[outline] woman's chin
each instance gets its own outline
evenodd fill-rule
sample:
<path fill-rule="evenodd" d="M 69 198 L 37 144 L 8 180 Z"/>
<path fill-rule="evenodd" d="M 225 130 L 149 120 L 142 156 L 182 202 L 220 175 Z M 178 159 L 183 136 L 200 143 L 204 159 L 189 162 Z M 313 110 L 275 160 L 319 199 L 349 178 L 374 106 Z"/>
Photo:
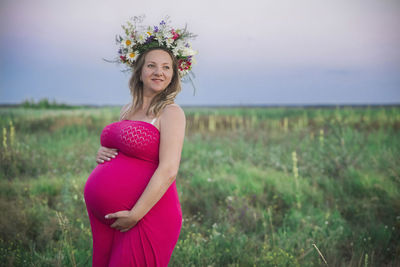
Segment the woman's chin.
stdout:
<path fill-rule="evenodd" d="M 155 87 L 152 87 L 154 88 L 149 88 L 149 89 L 153 94 L 157 94 L 161 93 L 164 89 L 163 87 L 157 87 L 159 88 Z"/>

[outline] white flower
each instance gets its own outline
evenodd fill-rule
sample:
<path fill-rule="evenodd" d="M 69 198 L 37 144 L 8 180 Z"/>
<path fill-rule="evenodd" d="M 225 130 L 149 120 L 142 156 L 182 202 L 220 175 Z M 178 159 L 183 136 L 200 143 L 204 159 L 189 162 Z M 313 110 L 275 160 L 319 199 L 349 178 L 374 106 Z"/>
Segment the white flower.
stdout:
<path fill-rule="evenodd" d="M 183 40 L 179 39 L 176 41 L 176 48 L 178 48 L 180 50 L 184 48 L 185 46 L 185 42 Z"/>
<path fill-rule="evenodd" d="M 131 39 L 127 39 L 129 38 L 122 40 L 121 45 L 122 43 L 123 48 L 128 48 L 134 45 L 134 41 Z"/>
<path fill-rule="evenodd" d="M 159 43 L 159 45 L 162 45 L 163 43 L 164 36 L 162 32 L 160 31 L 156 33 L 155 32 L 155 37 Z"/>
<path fill-rule="evenodd" d="M 138 37 L 138 43 L 140 44 L 144 44 L 148 36 L 148 34 L 146 33 L 141 33 Z"/>
<path fill-rule="evenodd" d="M 233 197 L 231 196 L 227 196 L 229 197 L 226 197 L 225 201 L 230 202 L 234 201 L 233 200 Z"/>
<path fill-rule="evenodd" d="M 180 55 L 181 55 L 181 52 L 184 48 L 185 50 L 185 43 L 181 40 L 177 40 L 175 43 L 175 48 L 172 49 L 172 51 L 175 56 Z"/>
<path fill-rule="evenodd" d="M 217 223 L 214 223 L 212 226 L 213 229 L 212 232 L 214 236 L 218 236 L 222 234 L 221 233 L 217 231 L 217 226 L 218 228 Z"/>
<path fill-rule="evenodd" d="M 171 47 L 174 41 L 172 38 L 168 38 L 167 40 L 166 38 L 166 44 L 168 48 L 172 48 Z"/>
<path fill-rule="evenodd" d="M 174 56 L 178 56 L 179 54 L 179 48 L 176 47 L 172 49 L 172 51 L 174 55 Z"/>
<path fill-rule="evenodd" d="M 134 62 L 137 58 L 139 56 L 139 52 L 137 51 L 130 51 L 132 52 L 128 52 L 126 56 L 126 57 L 130 62 Z"/>
<path fill-rule="evenodd" d="M 168 39 L 173 37 L 172 33 L 170 31 L 166 31 L 163 35 L 165 39 Z"/>
<path fill-rule="evenodd" d="M 189 47 L 184 47 L 181 52 L 181 55 L 185 57 L 190 56 L 194 56 L 197 52 Z"/>
<path fill-rule="evenodd" d="M 179 70 L 179 73 L 181 77 L 182 77 L 189 73 L 189 71 L 187 70 Z"/>

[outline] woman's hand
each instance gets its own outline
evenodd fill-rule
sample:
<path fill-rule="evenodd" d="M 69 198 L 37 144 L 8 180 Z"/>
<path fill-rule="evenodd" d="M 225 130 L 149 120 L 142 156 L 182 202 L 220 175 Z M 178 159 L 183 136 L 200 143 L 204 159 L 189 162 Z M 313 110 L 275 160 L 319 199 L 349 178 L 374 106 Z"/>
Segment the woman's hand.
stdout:
<path fill-rule="evenodd" d="M 132 212 L 128 210 L 122 210 L 124 211 L 119 211 L 115 213 L 108 214 L 104 217 L 107 219 L 111 219 L 116 218 L 116 221 L 109 227 L 111 227 L 121 231 L 119 232 L 125 232 L 129 230 L 136 225 L 139 220 L 135 219 L 135 218 Z"/>
<path fill-rule="evenodd" d="M 109 148 L 101 146 L 98 151 L 97 154 L 96 161 L 98 164 L 103 163 L 105 162 L 103 161 L 110 161 L 112 157 L 113 158 L 116 158 L 114 157 L 118 154 L 118 150 L 113 148 Z"/>

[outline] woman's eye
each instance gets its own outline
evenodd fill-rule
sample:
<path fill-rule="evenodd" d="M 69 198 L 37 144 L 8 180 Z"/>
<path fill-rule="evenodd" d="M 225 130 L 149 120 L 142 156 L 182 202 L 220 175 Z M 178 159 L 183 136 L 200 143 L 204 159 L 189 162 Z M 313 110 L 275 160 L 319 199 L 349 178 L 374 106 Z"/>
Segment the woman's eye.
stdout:
<path fill-rule="evenodd" d="M 148 64 L 149 69 L 150 68 L 155 66 L 152 64 Z"/>
<path fill-rule="evenodd" d="M 167 70 L 171 68 L 168 66 L 164 66 L 164 69 L 168 69 Z"/>

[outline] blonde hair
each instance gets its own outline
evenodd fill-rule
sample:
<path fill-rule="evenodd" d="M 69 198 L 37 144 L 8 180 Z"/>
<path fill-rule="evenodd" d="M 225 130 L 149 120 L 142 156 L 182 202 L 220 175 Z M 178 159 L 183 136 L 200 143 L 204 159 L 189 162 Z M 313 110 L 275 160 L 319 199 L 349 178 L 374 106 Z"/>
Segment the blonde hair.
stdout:
<path fill-rule="evenodd" d="M 145 58 L 147 54 L 151 51 L 156 50 L 162 50 L 166 52 L 171 56 L 172 62 L 173 76 L 169 85 L 162 91 L 155 96 L 153 98 L 146 113 L 146 117 L 151 114 L 158 118 L 160 113 L 166 105 L 174 103 L 174 101 L 177 95 L 181 90 L 181 83 L 179 74 L 178 69 L 178 61 L 176 57 L 172 53 L 172 52 L 164 48 L 157 47 L 148 50 L 139 56 L 135 64 L 129 83 L 130 92 L 132 97 L 132 101 L 125 112 L 121 115 L 121 119 L 123 119 L 134 110 L 141 107 L 143 104 L 143 83 L 140 79 L 141 73 L 145 62 Z"/>

